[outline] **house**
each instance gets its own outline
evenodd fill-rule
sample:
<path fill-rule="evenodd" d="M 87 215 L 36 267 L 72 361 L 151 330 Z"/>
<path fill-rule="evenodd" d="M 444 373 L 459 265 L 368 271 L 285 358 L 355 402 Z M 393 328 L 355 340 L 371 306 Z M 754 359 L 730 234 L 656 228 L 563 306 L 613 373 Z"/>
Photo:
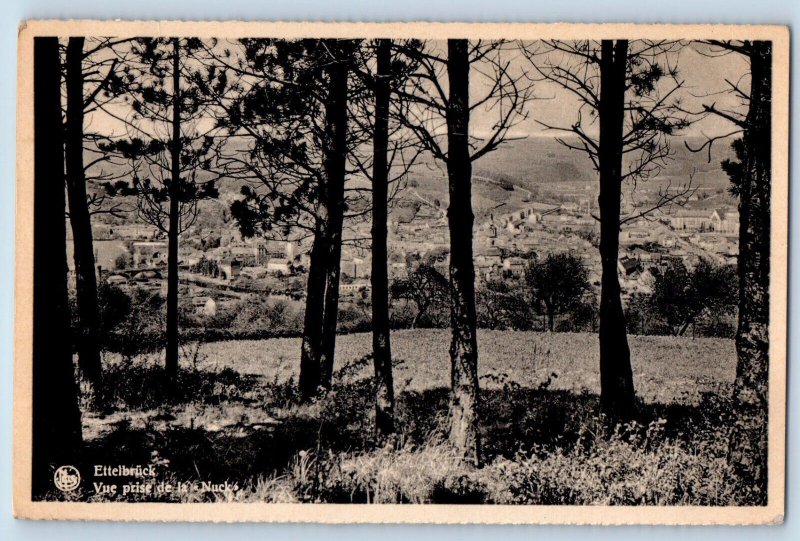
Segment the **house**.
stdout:
<path fill-rule="evenodd" d="M 355 297 L 361 294 L 366 295 L 371 289 L 371 285 L 365 281 L 356 281 L 347 284 L 343 283 L 340 283 L 339 288 L 339 293 L 341 297 Z"/>
<path fill-rule="evenodd" d="M 192 298 L 192 306 L 194 307 L 196 315 L 211 317 L 215 316 L 217 311 L 217 304 L 215 300 L 209 297 L 200 296 Z"/>
<path fill-rule="evenodd" d="M 712 226 L 710 215 L 707 210 L 679 209 L 668 217 L 669 222 L 671 227 L 676 230 L 691 231 L 703 231 L 710 230 Z"/>
<path fill-rule="evenodd" d="M 635 259 L 627 257 L 623 257 L 618 260 L 618 270 L 624 278 L 630 276 L 639 270 L 639 262 Z"/>
<path fill-rule="evenodd" d="M 620 241 L 626 241 L 641 242 L 649 240 L 650 238 L 651 231 L 643 227 L 637 227 L 623 230 L 620 235 Z"/>
<path fill-rule="evenodd" d="M 144 266 L 156 265 L 160 263 L 166 263 L 168 254 L 168 246 L 167 242 L 161 241 L 140 241 L 132 243 L 133 259 L 133 263 L 135 267 Z"/>
<path fill-rule="evenodd" d="M 122 275 L 118 275 L 114 274 L 109 276 L 105 281 L 110 285 L 114 285 L 118 286 L 125 285 L 129 282 L 126 277 Z"/>
<path fill-rule="evenodd" d="M 503 269 L 507 272 L 513 276 L 520 276 L 524 275 L 525 269 L 525 260 L 520 257 L 508 257 L 503 262 Z"/>
<path fill-rule="evenodd" d="M 252 279 L 260 279 L 265 277 L 268 271 L 265 267 L 257 266 L 253 267 L 243 267 L 240 273 L 241 276 L 246 277 Z"/>
<path fill-rule="evenodd" d="M 290 264 L 289 260 L 285 259 L 271 259 L 266 263 L 266 268 L 269 273 L 280 275 L 288 275 L 291 273 Z"/>
<path fill-rule="evenodd" d="M 727 211 L 723 209 L 714 209 L 710 217 L 710 220 L 713 230 L 721 233 L 738 234 L 739 232 L 739 212 L 734 210 L 732 211 Z"/>
<path fill-rule="evenodd" d="M 242 263 L 237 259 L 225 258 L 218 262 L 219 273 L 219 277 L 224 280 L 232 280 L 237 277 L 238 277 L 242 268 Z"/>
<path fill-rule="evenodd" d="M 502 265 L 502 254 L 500 249 L 496 247 L 489 247 L 483 252 L 479 254 L 475 257 L 475 262 L 478 266 L 485 267 L 497 266 Z"/>
<path fill-rule="evenodd" d="M 258 242 L 256 246 L 256 256 L 257 264 L 263 266 L 271 259 L 282 259 L 291 260 L 295 258 L 297 246 L 292 241 L 270 239 Z"/>

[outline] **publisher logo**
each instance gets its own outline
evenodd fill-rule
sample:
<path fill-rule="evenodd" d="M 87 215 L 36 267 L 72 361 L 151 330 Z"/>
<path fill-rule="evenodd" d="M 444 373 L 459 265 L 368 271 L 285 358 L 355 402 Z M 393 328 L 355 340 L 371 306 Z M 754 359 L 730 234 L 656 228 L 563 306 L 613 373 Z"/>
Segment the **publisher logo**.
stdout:
<path fill-rule="evenodd" d="M 78 487 L 80 483 L 80 473 L 76 467 L 68 465 L 57 468 L 54 475 L 54 485 L 60 490 L 66 492 L 72 491 Z"/>

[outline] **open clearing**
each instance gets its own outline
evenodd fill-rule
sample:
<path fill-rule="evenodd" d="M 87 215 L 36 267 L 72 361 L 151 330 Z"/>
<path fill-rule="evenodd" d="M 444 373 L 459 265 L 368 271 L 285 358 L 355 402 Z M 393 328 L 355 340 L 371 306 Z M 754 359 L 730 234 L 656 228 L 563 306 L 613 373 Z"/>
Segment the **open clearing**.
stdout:
<path fill-rule="evenodd" d="M 392 332 L 395 373 L 397 435 L 390 447 L 374 440 L 374 393 L 371 383 L 371 333 L 338 336 L 336 372 L 332 389 L 310 403 L 299 402 L 296 387 L 300 349 L 300 338 L 184 344 L 176 394 L 165 394 L 162 353 L 142 355 L 127 363 L 118 356 L 108 355 L 106 377 L 95 404 L 84 403 L 83 425 L 89 463 L 157 463 L 163 479 L 241 483 L 241 491 L 215 495 L 199 492 L 170 496 L 144 496 L 142 501 L 293 501 L 415 503 L 656 504 L 728 505 L 757 501 L 758 496 L 729 467 L 726 458 L 733 426 L 729 398 L 737 361 L 732 339 L 630 336 L 636 388 L 641 402 L 636 420 L 618 425 L 599 415 L 598 347 L 596 334 L 478 331 L 482 397 L 480 430 L 486 467 L 476 470 L 465 465 L 442 440 L 448 407 L 450 331 L 446 329 L 419 329 Z M 89 493 L 89 501 L 106 501 L 106 495 Z"/>
<path fill-rule="evenodd" d="M 557 374 L 549 388 L 579 392 L 599 393 L 599 356 L 597 335 L 592 334 L 523 332 L 478 330 L 479 372 L 482 388 L 497 385 L 497 380 L 485 376 L 498 376 L 503 381 L 513 381 L 524 387 L 536 387 L 552 373 Z M 735 377 L 736 356 L 734 342 L 728 339 L 655 336 L 629 336 L 637 395 L 646 402 L 696 404 L 704 391 L 726 394 Z M 300 352 L 300 338 L 282 338 L 254 341 L 232 341 L 203 344 L 197 368 L 216 369 L 230 368 L 241 374 L 250 374 L 281 382 L 298 375 Z M 419 391 L 439 387 L 449 387 L 449 357 L 450 331 L 446 329 L 395 330 L 391 335 L 393 356 L 396 362 L 401 361 L 395 369 L 395 383 L 398 393 L 406 390 Z M 371 333 L 337 336 L 337 369 L 371 353 Z M 367 375 L 372 368 L 368 363 L 357 376 Z"/>

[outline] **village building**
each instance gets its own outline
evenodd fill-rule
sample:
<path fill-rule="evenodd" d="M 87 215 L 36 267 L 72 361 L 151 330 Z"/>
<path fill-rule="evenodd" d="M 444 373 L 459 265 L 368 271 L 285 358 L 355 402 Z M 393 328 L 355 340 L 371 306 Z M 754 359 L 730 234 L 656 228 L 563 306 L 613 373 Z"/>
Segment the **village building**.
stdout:
<path fill-rule="evenodd" d="M 371 292 L 371 286 L 369 282 L 359 280 L 361 281 L 355 281 L 351 283 L 340 283 L 339 290 L 340 297 L 347 298 L 357 297 L 360 294 L 365 294 Z"/>
<path fill-rule="evenodd" d="M 290 261 L 286 259 L 281 259 L 275 258 L 269 260 L 266 264 L 266 268 L 269 273 L 280 275 L 287 275 L 291 274 L 291 265 Z"/>
<path fill-rule="evenodd" d="M 256 264 L 262 266 L 266 264 L 271 259 L 293 260 L 296 256 L 297 248 L 296 244 L 292 241 L 271 239 L 257 242 L 255 249 L 256 253 Z"/>
<path fill-rule="evenodd" d="M 167 242 L 161 241 L 140 241 L 132 243 L 133 263 L 134 267 L 147 266 L 152 266 L 167 263 L 168 251 L 168 246 Z"/>
<path fill-rule="evenodd" d="M 715 209 L 709 218 L 712 226 L 712 230 L 717 232 L 738 235 L 740 223 L 739 218 L 739 212 L 734 210 L 732 211 L 727 211 L 723 209 Z"/>
<path fill-rule="evenodd" d="M 618 260 L 618 270 L 623 277 L 628 277 L 632 275 L 639 270 L 640 266 L 639 261 L 633 258 L 624 256 Z"/>
<path fill-rule="evenodd" d="M 237 259 L 224 258 L 218 262 L 219 276 L 220 279 L 229 281 L 234 279 L 239 276 L 242 268 L 242 262 Z"/>

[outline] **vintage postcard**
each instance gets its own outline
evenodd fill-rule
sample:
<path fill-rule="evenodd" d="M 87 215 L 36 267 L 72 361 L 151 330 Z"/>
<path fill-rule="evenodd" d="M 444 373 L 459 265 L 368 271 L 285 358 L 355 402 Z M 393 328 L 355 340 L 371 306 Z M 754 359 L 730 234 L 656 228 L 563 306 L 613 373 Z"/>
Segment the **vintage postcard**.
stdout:
<path fill-rule="evenodd" d="M 14 512 L 21 518 L 186 521 L 657 524 L 771 524 L 784 520 L 787 285 L 789 30 L 782 26 L 517 24 L 27 21 L 19 32 L 14 458 Z"/>

